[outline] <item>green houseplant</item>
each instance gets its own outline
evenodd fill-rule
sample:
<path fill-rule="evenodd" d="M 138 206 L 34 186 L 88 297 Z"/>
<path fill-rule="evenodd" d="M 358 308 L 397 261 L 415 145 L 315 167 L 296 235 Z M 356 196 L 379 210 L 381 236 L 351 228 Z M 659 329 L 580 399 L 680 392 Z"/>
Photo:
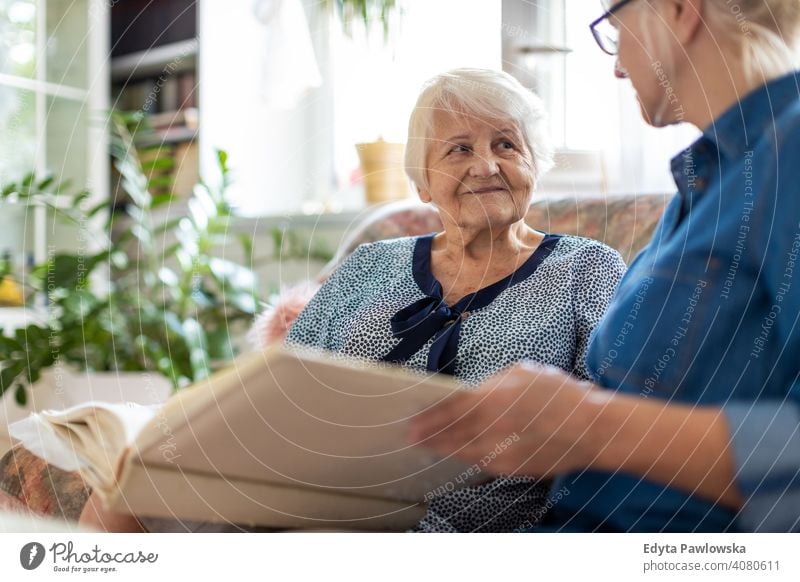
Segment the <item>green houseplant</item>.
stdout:
<path fill-rule="evenodd" d="M 47 297 L 45 321 L 0 336 L 0 394 L 14 388 L 18 402 L 25 403 L 26 387 L 38 380 L 43 370 L 59 362 L 83 369 L 99 371 L 156 371 L 166 376 L 175 388 L 206 378 L 214 368 L 231 360 L 236 353 L 235 338 L 238 329 L 249 324 L 259 304 L 254 272 L 247 266 L 223 257 L 232 254 L 230 228 L 236 218 L 225 194 L 231 179 L 225 152 L 217 151 L 219 181 L 213 185 L 202 179 L 193 190 L 185 217 L 159 220 L 164 208 L 177 201 L 168 193 L 154 195 L 148 171 L 175 163 L 167 157 L 156 157 L 143 166 L 130 129 L 142 120 L 134 116 L 114 114 L 111 153 L 128 201 L 121 212 L 110 199 L 89 207 L 90 193 L 72 190 L 49 177 L 38 179 L 31 173 L 23 181 L 2 187 L 2 198 L 22 204 L 41 205 L 63 219 L 84 229 L 93 221 L 104 220 L 99 249 L 88 254 L 56 253 L 34 268 L 27 282 L 29 296 Z M 252 246 L 249 236 L 237 235 L 234 242 L 245 264 L 251 264 Z M 92 284 L 98 278 L 104 285 Z"/>
<path fill-rule="evenodd" d="M 390 20 L 393 13 L 398 9 L 397 0 L 325 0 L 329 4 L 335 4 L 341 16 L 342 25 L 345 33 L 350 34 L 352 30 L 352 23 L 356 20 L 363 22 L 366 29 L 369 29 L 373 24 L 377 22 L 381 24 L 384 34 L 384 38 L 388 38 Z"/>

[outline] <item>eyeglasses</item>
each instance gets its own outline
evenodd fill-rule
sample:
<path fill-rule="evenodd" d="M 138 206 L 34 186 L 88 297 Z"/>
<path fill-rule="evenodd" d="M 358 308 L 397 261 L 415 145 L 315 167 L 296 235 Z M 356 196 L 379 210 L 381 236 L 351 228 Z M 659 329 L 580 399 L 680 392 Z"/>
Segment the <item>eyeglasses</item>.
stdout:
<path fill-rule="evenodd" d="M 609 22 L 609 18 L 634 0 L 621 0 L 604 13 L 604 14 L 590 24 L 590 30 L 599 47 L 606 53 L 612 56 L 616 56 L 618 52 L 619 36 L 619 30 Z"/>

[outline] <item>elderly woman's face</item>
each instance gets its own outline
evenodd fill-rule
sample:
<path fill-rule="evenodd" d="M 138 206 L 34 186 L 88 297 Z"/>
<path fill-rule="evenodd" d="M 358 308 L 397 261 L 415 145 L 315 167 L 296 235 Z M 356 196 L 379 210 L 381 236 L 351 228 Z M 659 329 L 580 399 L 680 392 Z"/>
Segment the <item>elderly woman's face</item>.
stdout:
<path fill-rule="evenodd" d="M 526 146 L 519 128 L 511 121 L 480 119 L 449 111 L 436 111 L 433 118 L 434 124 L 427 155 L 428 189 L 420 191 L 420 198 L 425 202 L 433 202 L 438 208 L 443 221 L 460 227 L 483 228 L 502 228 L 523 219 L 527 211 L 535 187 L 533 157 Z"/>

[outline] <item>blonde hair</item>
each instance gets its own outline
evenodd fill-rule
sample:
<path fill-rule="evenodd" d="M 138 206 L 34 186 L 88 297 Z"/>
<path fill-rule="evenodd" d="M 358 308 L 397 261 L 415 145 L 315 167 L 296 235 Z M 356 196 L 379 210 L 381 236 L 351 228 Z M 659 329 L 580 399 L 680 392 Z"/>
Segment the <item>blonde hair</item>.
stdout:
<path fill-rule="evenodd" d="M 482 119 L 511 120 L 520 130 L 527 147 L 533 157 L 534 178 L 538 181 L 553 165 L 554 148 L 547 127 L 547 115 L 541 99 L 512 76 L 504 72 L 484 69 L 463 68 L 436 75 L 425 84 L 410 117 L 405 155 L 405 170 L 412 182 L 420 189 L 428 188 L 426 159 L 433 131 L 433 117 L 436 110 L 454 111 Z"/>
<path fill-rule="evenodd" d="M 800 31 L 800 0 L 706 0 L 709 20 L 720 23 L 725 31 L 741 37 L 741 59 L 746 74 L 752 79 L 760 75 L 767 79 L 787 73 L 796 67 L 796 45 Z"/>
<path fill-rule="evenodd" d="M 713 31 L 721 34 L 739 48 L 739 54 L 733 56 L 739 58 L 745 74 L 750 81 L 756 82 L 778 77 L 797 68 L 797 45 L 800 34 L 800 0 L 703 0 L 705 24 Z M 646 0 L 652 8 L 656 4 L 654 0 Z"/>

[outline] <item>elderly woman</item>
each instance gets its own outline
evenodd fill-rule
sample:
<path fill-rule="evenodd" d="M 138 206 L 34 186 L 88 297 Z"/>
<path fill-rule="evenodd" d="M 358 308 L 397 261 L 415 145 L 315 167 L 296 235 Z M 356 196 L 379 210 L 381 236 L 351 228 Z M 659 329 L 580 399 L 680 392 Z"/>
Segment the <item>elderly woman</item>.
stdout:
<path fill-rule="evenodd" d="M 340 266 L 302 312 L 286 338 L 290 344 L 316 347 L 350 356 L 400 363 L 412 368 L 450 374 L 474 386 L 503 368 L 525 359 L 555 366 L 580 378 L 587 378 L 584 357 L 590 333 L 602 315 L 625 267 L 617 252 L 593 240 L 541 233 L 523 222 L 537 182 L 551 165 L 552 149 L 544 128 L 545 116 L 540 100 L 509 75 L 496 71 L 462 69 L 439 75 L 425 86 L 411 115 L 405 167 L 423 202 L 437 206 L 444 231 L 415 238 L 405 238 L 362 245 Z M 548 487 L 534 479 L 504 476 L 487 484 L 453 492 L 432 500 L 418 531 L 514 531 L 541 514 Z"/>
<path fill-rule="evenodd" d="M 405 166 L 423 202 L 436 205 L 444 228 L 440 233 L 362 245 L 340 265 L 303 310 L 285 338 L 290 345 L 319 348 L 346 356 L 399 363 L 410 368 L 450 374 L 468 384 L 477 385 L 499 370 L 525 359 L 555 366 L 582 379 L 588 378 L 584 355 L 591 335 L 626 267 L 617 252 L 594 240 L 541 233 L 523 222 L 537 182 L 552 164 L 552 148 L 545 130 L 545 115 L 540 100 L 507 74 L 495 71 L 462 69 L 436 76 L 422 91 L 410 120 Z M 548 490 L 547 484 L 525 477 L 500 477 L 486 484 L 459 490 L 434 499 L 417 531 L 515 531 L 541 517 Z M 97 525 L 108 519 L 90 504 L 83 521 Z M 138 527 L 123 518 L 111 527 Z M 159 524 L 145 520 L 147 527 Z"/>
<path fill-rule="evenodd" d="M 800 253 L 800 108 L 795 49 L 800 39 L 800 3 L 796 0 L 740 0 L 734 10 L 727 0 L 619 0 L 591 25 L 602 50 L 616 56 L 617 77 L 631 79 L 644 118 L 658 127 L 688 120 L 704 133 L 671 163 L 679 193 L 668 207 L 650 245 L 633 262 L 590 345 L 586 360 L 594 384 L 581 383 L 555 370 L 523 365 L 495 378 L 480 389 L 419 417 L 410 438 L 470 460 L 480 459 L 500 435 L 517 432 L 521 438 L 488 469 L 502 473 L 558 477 L 554 490 L 566 487 L 570 494 L 556 501 L 547 519 L 549 529 L 599 531 L 800 531 L 800 399 L 798 257 Z"/>

